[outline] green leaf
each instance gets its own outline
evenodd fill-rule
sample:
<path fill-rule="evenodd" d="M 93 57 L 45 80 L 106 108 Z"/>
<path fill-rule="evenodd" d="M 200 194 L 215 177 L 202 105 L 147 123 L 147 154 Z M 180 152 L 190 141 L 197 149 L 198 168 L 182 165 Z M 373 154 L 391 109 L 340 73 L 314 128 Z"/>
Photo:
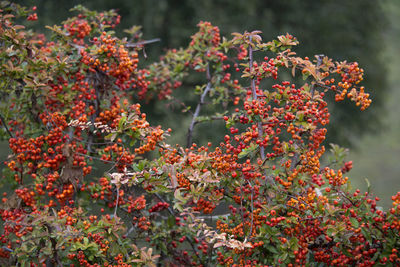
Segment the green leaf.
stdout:
<path fill-rule="evenodd" d="M 252 154 L 257 150 L 258 146 L 254 144 L 250 145 L 249 147 L 244 149 L 238 154 L 238 158 L 240 159 L 245 157 L 249 155 L 250 154 Z"/>
<path fill-rule="evenodd" d="M 278 254 L 278 251 L 274 246 L 270 245 L 266 247 L 268 248 L 267 249 L 274 254 Z"/>
<path fill-rule="evenodd" d="M 331 237 L 332 236 L 336 235 L 336 233 L 335 229 L 334 229 L 331 227 L 330 227 L 326 230 L 326 234 Z"/>
<path fill-rule="evenodd" d="M 132 146 L 130 147 L 134 146 L 137 141 L 136 139 L 132 139 L 129 144 L 129 146 Z"/>
<path fill-rule="evenodd" d="M 353 227 L 355 228 L 359 228 L 359 223 L 357 219 L 353 217 L 352 217 L 349 219 L 352 224 Z"/>
<path fill-rule="evenodd" d="M 296 114 L 296 116 L 298 120 L 299 121 L 303 121 L 304 115 L 304 111 L 298 111 Z"/>
<path fill-rule="evenodd" d="M 184 65 L 182 64 L 177 64 L 174 69 L 174 72 L 179 72 L 183 71 L 184 67 Z"/>
<path fill-rule="evenodd" d="M 111 133 L 105 137 L 106 140 L 110 140 L 112 142 L 115 140 L 118 134 L 116 133 Z"/>
<path fill-rule="evenodd" d="M 169 228 L 173 228 L 173 227 L 175 224 L 175 218 L 171 216 L 169 216 L 167 220 L 167 224 Z"/>
<path fill-rule="evenodd" d="M 344 252 L 342 253 L 348 257 L 352 257 L 351 258 L 355 256 L 353 255 L 350 253 L 349 253 L 347 249 L 343 249 L 340 251 Z"/>
<path fill-rule="evenodd" d="M 280 256 L 281 261 L 285 262 L 286 258 L 287 260 L 288 254 L 289 253 L 285 252 L 283 254 L 282 252 L 281 258 Z"/>
<path fill-rule="evenodd" d="M 183 212 L 183 208 L 181 204 L 179 203 L 175 203 L 173 207 L 175 209 L 181 212 L 182 210 Z"/>
<path fill-rule="evenodd" d="M 122 130 L 122 127 L 126 121 L 127 117 L 123 115 L 120 119 L 118 125 L 118 129 L 121 130 Z"/>
<path fill-rule="evenodd" d="M 298 239 L 296 238 L 292 238 L 289 242 L 289 247 L 293 250 L 297 250 L 298 248 Z"/>
<path fill-rule="evenodd" d="M 375 253 L 371 260 L 369 261 L 371 262 L 375 262 L 381 254 L 382 253 L 376 252 Z"/>
<path fill-rule="evenodd" d="M 367 241 L 371 241 L 371 235 L 370 230 L 365 228 L 361 228 L 361 233 L 363 234 Z"/>

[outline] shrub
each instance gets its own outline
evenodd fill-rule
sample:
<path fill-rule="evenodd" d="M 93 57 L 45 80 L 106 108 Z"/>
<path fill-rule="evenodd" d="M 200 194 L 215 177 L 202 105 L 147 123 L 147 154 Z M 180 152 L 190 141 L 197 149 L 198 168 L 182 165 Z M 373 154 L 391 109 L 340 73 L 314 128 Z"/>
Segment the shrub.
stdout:
<path fill-rule="evenodd" d="M 399 264 L 400 193 L 393 197 L 393 208 L 386 212 L 377 207 L 378 198 L 369 193 L 352 192 L 345 174 L 351 169 L 352 161 L 345 161 L 346 150 L 332 144 L 329 162 L 321 162 L 326 149 L 323 145 L 330 114 L 325 99 L 333 96 L 337 102 L 349 97 L 362 111 L 370 105 L 369 95 L 361 85 L 363 70 L 354 62 L 336 62 L 324 55 L 318 55 L 313 59 L 298 57 L 292 49 L 299 42 L 289 33 L 269 42 L 263 42 L 258 31 L 233 34 L 233 39 L 221 38 L 218 28 L 202 21 L 187 48 L 169 50 L 160 60 L 145 67 L 139 64 L 147 41 L 141 39 L 139 27 L 130 28 L 125 38 L 117 38 L 112 30 L 121 18 L 113 11 L 98 13 L 79 6 L 74 9 L 80 14 L 67 20 L 60 26 L 49 27 L 53 35 L 51 40 L 15 24 L 15 18 L 38 19 L 33 12 L 14 4 L 2 4 L 0 36 L 1 40 L 1 110 L 2 134 L 8 141 L 11 151 L 6 163 L 3 181 L 6 189 L 1 210 L 3 225 L 1 256 L 4 265 L 29 266 L 225 266 L 300 266 L 304 265 L 363 266 Z M 175 132 L 150 125 L 137 100 L 177 102 L 191 115 L 185 147 L 169 143 L 167 138 Z M 198 123 L 225 122 L 228 131 L 219 144 L 196 145 L 192 139 Z M 203 75 L 205 83 L 193 86 L 193 92 L 198 100 L 195 108 L 188 107 L 173 91 L 188 81 L 192 75 Z"/>

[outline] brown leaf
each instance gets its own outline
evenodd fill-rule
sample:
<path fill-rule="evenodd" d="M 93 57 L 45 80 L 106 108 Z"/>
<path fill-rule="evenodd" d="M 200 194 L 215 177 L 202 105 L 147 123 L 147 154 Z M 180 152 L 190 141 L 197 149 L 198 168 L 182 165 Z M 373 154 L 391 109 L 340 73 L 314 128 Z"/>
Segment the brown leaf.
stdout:
<path fill-rule="evenodd" d="M 296 66 L 297 65 L 293 64 L 292 71 L 292 76 L 295 77 L 295 74 Z"/>
<path fill-rule="evenodd" d="M 74 166 L 73 163 L 74 159 L 73 158 L 73 152 L 71 148 L 67 145 L 62 148 L 62 152 L 63 154 L 66 158 L 66 163 L 61 172 L 60 178 L 59 180 L 62 184 L 66 184 L 71 183 L 76 188 L 78 181 L 81 181 L 83 178 L 83 168 L 79 166 Z"/>
<path fill-rule="evenodd" d="M 13 193 L 7 200 L 6 202 L 2 203 L 0 203 L 0 209 L 6 209 L 4 210 L 20 208 L 22 203 L 20 198 L 18 197 L 16 193 Z"/>
<path fill-rule="evenodd" d="M 83 178 L 83 167 L 71 166 L 67 164 L 62 170 L 59 181 L 63 184 L 68 184 L 70 183 L 74 185 L 75 188 L 76 186 L 78 181 L 81 181 Z"/>

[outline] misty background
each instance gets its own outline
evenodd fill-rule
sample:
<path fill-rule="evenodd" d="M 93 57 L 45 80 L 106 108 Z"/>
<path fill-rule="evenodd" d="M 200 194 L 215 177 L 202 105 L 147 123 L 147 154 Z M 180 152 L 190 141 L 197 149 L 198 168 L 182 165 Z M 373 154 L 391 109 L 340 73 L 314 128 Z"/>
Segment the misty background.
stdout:
<path fill-rule="evenodd" d="M 354 188 L 367 189 L 366 177 L 370 182 L 373 192 L 382 199 L 381 205 L 388 208 L 391 204 L 390 197 L 400 190 L 400 103 L 400 1 L 394 0 L 287 0 L 283 1 L 269 0 L 252 0 L 240 1 L 218 0 L 112 0 L 88 0 L 84 1 L 70 0 L 23 0 L 15 2 L 29 7 L 36 6 L 39 19 L 35 22 L 28 22 L 26 25 L 49 36 L 50 31 L 45 29 L 45 25 L 59 24 L 68 17 L 74 15 L 67 10 L 79 4 L 98 11 L 114 9 L 122 16 L 121 23 L 116 30 L 119 36 L 123 36 L 123 30 L 135 25 L 141 25 L 144 39 L 161 38 L 160 42 L 150 45 L 146 49 L 147 58 L 142 64 L 154 62 L 166 49 L 187 46 L 191 35 L 197 31 L 196 25 L 200 20 L 209 21 L 220 28 L 222 35 L 229 38 L 232 32 L 260 30 L 265 41 L 269 41 L 279 35 L 288 32 L 297 37 L 301 44 L 294 49 L 299 55 L 312 57 L 317 54 L 324 54 L 338 61 L 345 60 L 358 61 L 365 72 L 364 85 L 374 101 L 367 111 L 361 112 L 354 104 L 347 101 L 339 103 L 329 103 L 332 117 L 325 146 L 332 142 L 351 149 L 348 159 L 353 161 L 354 168 L 348 175 Z M 180 114 L 166 115 L 164 104 L 150 102 L 144 105 L 146 112 L 153 114 L 149 117 L 151 124 L 161 124 L 164 128 L 171 127 L 179 138 L 183 139 L 190 120 Z M 204 128 L 198 127 L 195 141 L 201 142 L 205 139 L 214 139 L 224 128 L 219 125 L 211 132 Z M 4 142 L 1 146 L 0 159 L 4 159 L 7 154 L 7 146 Z M 175 93 L 184 94 L 184 90 Z"/>

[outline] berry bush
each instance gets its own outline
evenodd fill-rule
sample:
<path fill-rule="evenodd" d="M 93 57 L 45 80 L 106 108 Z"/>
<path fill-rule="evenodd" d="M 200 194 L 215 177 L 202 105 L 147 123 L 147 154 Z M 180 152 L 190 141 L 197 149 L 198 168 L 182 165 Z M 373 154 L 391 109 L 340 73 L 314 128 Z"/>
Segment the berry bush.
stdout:
<path fill-rule="evenodd" d="M 333 98 L 337 101 L 348 99 L 364 110 L 372 103 L 363 85 L 363 69 L 355 62 L 337 62 L 324 55 L 301 58 L 293 51 L 299 42 L 292 35 L 286 34 L 268 42 L 263 41 L 259 31 L 234 33 L 232 38 L 221 37 L 218 27 L 202 21 L 187 47 L 168 50 L 158 62 L 144 64 L 145 46 L 152 42 L 143 40 L 139 26 L 126 30 L 126 37 L 118 38 L 113 30 L 121 18 L 113 11 L 98 13 L 78 5 L 73 11 L 79 14 L 49 28 L 52 34 L 50 39 L 18 24 L 32 25 L 37 18 L 34 10 L 2 2 L 0 16 L 0 104 L 1 135 L 10 148 L 1 179 L 3 195 L 0 211 L 2 222 L 0 257 L 2 266 L 379 266 L 400 266 L 400 193 L 392 197 L 394 206 L 386 212 L 376 204 L 380 200 L 369 191 L 352 190 L 346 173 L 352 168 L 352 161 L 346 161 L 346 150 L 336 145 L 325 148 L 326 127 L 331 117 L 326 99 Z M 156 102 L 177 104 L 191 119 L 186 139 L 177 144 L 169 142 L 175 131 L 151 124 L 141 106 Z M 198 124 L 226 124 L 226 133 L 221 136 L 219 144 L 197 144 L 192 141 Z M 180 99 L 179 88 L 191 88 L 189 93 L 196 102 L 192 107 Z M 190 84 L 192 76 L 203 76 L 204 84 Z"/>

